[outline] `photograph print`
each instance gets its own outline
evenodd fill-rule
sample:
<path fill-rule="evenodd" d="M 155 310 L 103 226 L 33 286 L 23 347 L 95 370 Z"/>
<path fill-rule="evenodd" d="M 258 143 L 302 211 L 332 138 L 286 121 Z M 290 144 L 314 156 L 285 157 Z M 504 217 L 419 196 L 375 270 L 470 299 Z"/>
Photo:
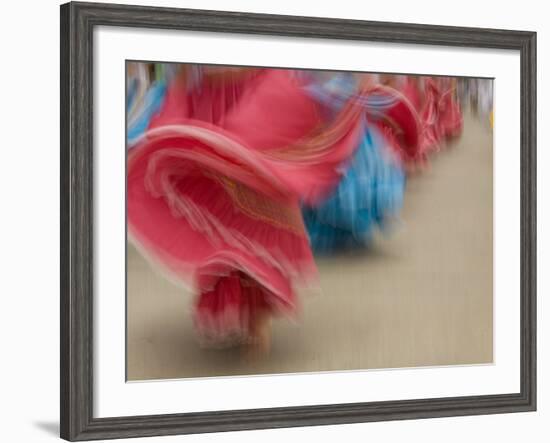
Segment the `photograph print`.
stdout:
<path fill-rule="evenodd" d="M 488 364 L 493 363 L 493 79 L 428 75 L 332 71 L 140 61 L 126 61 L 126 159 L 127 266 L 126 371 L 128 381 Z"/>

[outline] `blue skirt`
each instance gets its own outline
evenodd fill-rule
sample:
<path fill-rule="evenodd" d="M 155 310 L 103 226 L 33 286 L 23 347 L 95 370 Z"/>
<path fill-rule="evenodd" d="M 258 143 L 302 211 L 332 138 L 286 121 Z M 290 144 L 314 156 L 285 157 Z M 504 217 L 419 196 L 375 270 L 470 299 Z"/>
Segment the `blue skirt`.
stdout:
<path fill-rule="evenodd" d="M 399 162 L 391 156 L 389 148 L 385 139 L 378 129 L 369 127 L 355 153 L 345 174 L 332 194 L 317 207 L 303 207 L 303 215 L 313 250 L 318 253 L 328 253 L 344 249 L 363 247 L 369 242 L 376 227 L 382 227 L 389 217 L 396 217 L 402 206 L 405 183 L 405 174 Z"/>

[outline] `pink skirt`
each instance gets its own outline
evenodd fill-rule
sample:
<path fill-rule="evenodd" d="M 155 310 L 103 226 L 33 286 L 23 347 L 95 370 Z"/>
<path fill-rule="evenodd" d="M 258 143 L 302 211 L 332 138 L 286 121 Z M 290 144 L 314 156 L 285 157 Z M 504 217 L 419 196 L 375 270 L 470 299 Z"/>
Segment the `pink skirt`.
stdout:
<path fill-rule="evenodd" d="M 322 198 L 336 185 L 341 174 L 341 164 L 354 153 L 362 129 L 361 108 L 352 103 L 329 125 L 323 126 L 316 106 L 288 71 L 266 70 L 242 77 L 238 92 L 228 100 L 228 85 L 223 82 L 214 84 L 214 91 L 208 88 L 189 92 L 184 83 L 175 82 L 168 92 L 164 107 L 143 138 L 129 154 L 127 182 L 129 236 L 143 253 L 173 278 L 191 289 L 195 295 L 195 322 L 200 333 L 208 339 L 246 338 L 250 334 L 251 320 L 260 312 L 293 314 L 297 308 L 296 288 L 316 282 L 317 272 L 300 210 L 300 201 L 315 202 Z M 192 104 L 205 100 L 204 93 L 214 104 L 212 114 Z"/>

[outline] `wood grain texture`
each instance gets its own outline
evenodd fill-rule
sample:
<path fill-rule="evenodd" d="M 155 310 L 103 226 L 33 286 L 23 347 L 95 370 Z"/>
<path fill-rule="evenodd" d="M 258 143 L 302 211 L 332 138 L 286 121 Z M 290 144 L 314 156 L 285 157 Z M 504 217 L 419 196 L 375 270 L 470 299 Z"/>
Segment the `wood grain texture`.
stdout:
<path fill-rule="evenodd" d="M 61 286 L 60 302 L 61 324 L 61 437 L 70 441 L 301 426 L 527 411 L 535 410 L 536 406 L 536 33 L 531 32 L 304 17 L 81 3 L 70 3 L 61 6 L 61 157 L 61 215 Z M 301 37 L 506 49 L 519 50 L 521 58 L 521 379 L 521 393 L 512 394 L 346 404 L 146 416 L 93 418 L 93 194 L 93 151 L 92 60 L 93 28 L 100 25 L 224 32 Z"/>

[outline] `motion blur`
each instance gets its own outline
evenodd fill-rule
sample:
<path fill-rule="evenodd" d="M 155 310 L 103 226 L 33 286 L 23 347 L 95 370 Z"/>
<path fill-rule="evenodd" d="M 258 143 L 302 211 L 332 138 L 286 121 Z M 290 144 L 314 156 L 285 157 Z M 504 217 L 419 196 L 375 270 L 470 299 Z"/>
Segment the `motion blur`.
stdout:
<path fill-rule="evenodd" d="M 194 293 L 194 324 L 202 343 L 215 346 L 240 345 L 257 354 L 270 351 L 272 316 L 295 316 L 300 288 L 318 284 L 316 258 L 369 247 L 374 235 L 398 221 L 404 202 L 408 177 L 424 172 L 431 158 L 463 133 L 463 107 L 472 108 L 480 120 L 493 124 L 492 82 L 488 80 L 442 77 L 153 63 L 127 63 L 127 206 L 129 239 L 150 262 Z"/>

